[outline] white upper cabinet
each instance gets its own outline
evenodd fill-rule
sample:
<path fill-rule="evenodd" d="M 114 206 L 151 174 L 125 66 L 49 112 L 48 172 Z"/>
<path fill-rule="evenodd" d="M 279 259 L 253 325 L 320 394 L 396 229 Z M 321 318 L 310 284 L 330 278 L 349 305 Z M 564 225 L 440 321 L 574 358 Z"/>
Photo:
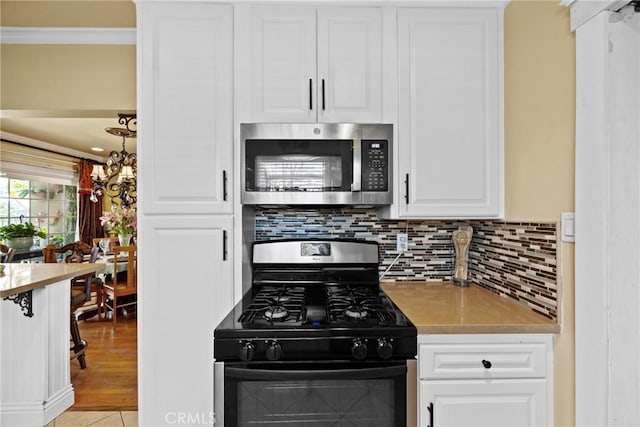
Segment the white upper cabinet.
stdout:
<path fill-rule="evenodd" d="M 248 38 L 239 32 L 237 53 L 247 58 L 238 60 L 249 70 L 239 70 L 239 81 L 247 80 L 246 99 L 249 105 L 246 117 L 241 114 L 241 122 L 380 122 L 382 115 L 382 16 L 379 8 L 314 8 L 306 7 L 258 6 L 240 9 L 239 25 L 249 32 Z"/>
<path fill-rule="evenodd" d="M 138 165 L 141 208 L 145 214 L 218 213 L 233 213 L 232 199 L 233 95 L 233 7 L 202 3 L 192 3 L 187 7 L 178 3 L 138 3 Z"/>
<path fill-rule="evenodd" d="M 322 8 L 318 10 L 317 46 L 318 92 L 318 122 L 380 122 L 382 115 L 382 24 L 381 11 L 377 9 Z"/>
<path fill-rule="evenodd" d="M 407 218 L 493 218 L 503 216 L 503 60 L 502 9 L 483 9 L 400 8 L 398 13 L 398 125 L 396 189 L 395 205 L 386 212 L 390 217 Z"/>
<path fill-rule="evenodd" d="M 250 44 L 249 52 L 239 48 L 239 53 L 250 58 L 250 105 L 251 121 L 314 122 L 316 115 L 316 43 L 315 36 L 316 28 L 315 9 L 290 7 L 274 8 L 257 7 L 251 9 Z"/>

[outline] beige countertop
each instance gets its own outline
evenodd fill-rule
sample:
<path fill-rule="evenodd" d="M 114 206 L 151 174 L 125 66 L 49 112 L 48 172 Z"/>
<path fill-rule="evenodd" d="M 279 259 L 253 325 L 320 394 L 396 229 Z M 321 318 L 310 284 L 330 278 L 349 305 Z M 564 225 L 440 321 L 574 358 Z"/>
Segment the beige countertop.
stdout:
<path fill-rule="evenodd" d="M 500 296 L 476 285 L 465 287 L 454 286 L 449 282 L 437 282 L 399 281 L 397 282 L 382 282 L 381 286 L 387 294 L 416 326 L 419 334 L 510 333 L 560 333 L 559 324 L 505 297 Z"/>
<path fill-rule="evenodd" d="M 53 283 L 103 269 L 103 265 L 92 264 L 88 263 L 51 264 L 41 263 L 9 263 L 4 265 L 5 267 L 3 273 L 0 273 L 0 298 L 9 296 L 35 289 L 41 288 Z"/>

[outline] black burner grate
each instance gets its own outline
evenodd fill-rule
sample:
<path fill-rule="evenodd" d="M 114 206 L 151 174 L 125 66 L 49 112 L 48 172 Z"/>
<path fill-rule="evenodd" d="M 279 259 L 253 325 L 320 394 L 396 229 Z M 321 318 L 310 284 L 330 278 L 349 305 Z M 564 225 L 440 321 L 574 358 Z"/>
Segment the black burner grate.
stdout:
<path fill-rule="evenodd" d="M 266 326 L 271 327 L 280 325 L 285 326 L 294 326 L 303 324 L 305 320 L 305 287 L 286 286 L 267 286 L 260 288 L 238 320 L 240 322 L 244 324 L 250 324 L 253 326 Z"/>
<path fill-rule="evenodd" d="M 330 286 L 326 288 L 328 314 L 330 323 L 340 325 L 365 323 L 375 325 L 381 325 L 394 324 L 396 320 L 395 312 L 391 311 L 384 305 L 377 289 L 372 287 L 354 286 L 344 285 L 346 286 Z"/>

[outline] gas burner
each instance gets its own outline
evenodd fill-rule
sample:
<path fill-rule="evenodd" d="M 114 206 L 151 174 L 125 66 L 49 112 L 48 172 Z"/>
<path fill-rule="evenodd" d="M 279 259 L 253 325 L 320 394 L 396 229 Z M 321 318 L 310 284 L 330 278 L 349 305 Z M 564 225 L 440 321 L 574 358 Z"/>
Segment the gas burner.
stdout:
<path fill-rule="evenodd" d="M 345 309 L 345 313 L 347 317 L 355 319 L 365 319 L 368 315 L 368 311 L 363 308 L 359 306 L 355 306 L 353 305 Z"/>
<path fill-rule="evenodd" d="M 364 286 L 338 285 L 333 285 L 326 288 L 328 315 L 329 320 L 333 325 L 343 327 L 356 326 L 361 327 L 365 325 L 374 326 L 395 324 L 395 316 L 392 311 L 388 310 L 378 292 L 377 288 Z"/>
<path fill-rule="evenodd" d="M 271 320 L 280 320 L 286 318 L 289 314 L 288 310 L 285 308 L 281 306 L 272 306 L 267 309 L 264 314 L 266 319 Z"/>
<path fill-rule="evenodd" d="M 271 298 L 274 303 L 284 303 L 290 301 L 292 297 L 288 295 L 279 295 L 281 296 L 276 296 Z"/>

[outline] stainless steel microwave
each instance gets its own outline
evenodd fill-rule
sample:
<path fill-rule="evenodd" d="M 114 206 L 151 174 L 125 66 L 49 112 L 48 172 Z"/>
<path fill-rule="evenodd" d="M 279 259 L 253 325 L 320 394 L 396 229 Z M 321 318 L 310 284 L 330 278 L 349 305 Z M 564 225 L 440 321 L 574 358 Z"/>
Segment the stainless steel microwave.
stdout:
<path fill-rule="evenodd" d="M 242 167 L 241 172 L 241 204 L 253 205 L 383 205 L 392 203 L 392 150 L 393 128 L 392 124 L 362 124 L 346 123 L 314 124 L 251 123 L 240 125 Z"/>

